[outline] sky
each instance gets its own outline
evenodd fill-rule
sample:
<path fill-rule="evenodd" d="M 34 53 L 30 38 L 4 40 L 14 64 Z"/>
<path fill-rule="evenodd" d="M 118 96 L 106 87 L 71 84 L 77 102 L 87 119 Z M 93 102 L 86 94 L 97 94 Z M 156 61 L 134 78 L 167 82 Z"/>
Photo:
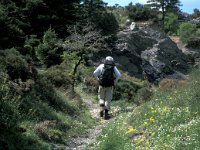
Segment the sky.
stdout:
<path fill-rule="evenodd" d="M 191 14 L 192 12 L 193 14 L 193 9 L 198 8 L 200 11 L 200 0 L 180 0 L 180 1 L 183 6 L 180 7 L 183 12 L 186 12 Z M 144 4 L 148 1 L 146 0 L 102 0 L 107 3 L 109 4 L 107 5 L 112 5 L 119 4 L 121 6 L 127 6 L 131 1 L 133 4 L 138 3 Z"/>

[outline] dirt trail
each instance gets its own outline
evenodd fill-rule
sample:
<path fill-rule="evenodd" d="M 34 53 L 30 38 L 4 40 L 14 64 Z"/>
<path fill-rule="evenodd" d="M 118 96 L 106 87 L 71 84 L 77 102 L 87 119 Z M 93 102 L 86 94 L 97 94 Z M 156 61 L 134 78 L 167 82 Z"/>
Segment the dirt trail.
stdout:
<path fill-rule="evenodd" d="M 183 53 L 189 55 L 187 54 L 194 55 L 199 54 L 198 49 L 193 48 L 189 47 L 191 48 L 187 47 L 187 44 L 184 44 L 180 39 L 180 37 L 176 36 L 170 36 L 170 39 L 177 44 L 178 48 L 181 50 L 182 50 Z"/>
<path fill-rule="evenodd" d="M 93 118 L 97 120 L 98 121 L 98 125 L 91 129 L 88 129 L 87 134 L 85 135 L 70 139 L 70 140 L 66 145 L 65 150 L 84 150 L 88 145 L 93 143 L 95 142 L 97 137 L 101 134 L 103 128 L 106 127 L 109 122 L 113 120 L 113 118 L 112 118 L 109 120 L 104 120 L 99 117 L 99 104 L 94 103 L 92 100 L 87 99 L 83 99 L 84 104 L 85 103 L 89 110 Z M 58 147 L 54 149 L 56 150 L 60 149 Z"/>

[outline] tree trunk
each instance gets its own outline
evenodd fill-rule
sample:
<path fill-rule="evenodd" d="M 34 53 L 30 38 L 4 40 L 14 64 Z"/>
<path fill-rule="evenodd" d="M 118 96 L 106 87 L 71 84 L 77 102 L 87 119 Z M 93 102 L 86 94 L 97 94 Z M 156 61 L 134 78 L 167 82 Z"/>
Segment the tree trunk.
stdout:
<path fill-rule="evenodd" d="M 80 54 L 80 58 L 77 63 L 76 63 L 74 68 L 73 71 L 72 84 L 72 91 L 74 92 L 75 87 L 76 77 L 77 70 L 83 59 L 84 52 L 81 52 Z"/>
<path fill-rule="evenodd" d="M 162 10 L 162 26 L 164 29 L 164 25 L 165 15 L 165 8 L 163 3 Z"/>

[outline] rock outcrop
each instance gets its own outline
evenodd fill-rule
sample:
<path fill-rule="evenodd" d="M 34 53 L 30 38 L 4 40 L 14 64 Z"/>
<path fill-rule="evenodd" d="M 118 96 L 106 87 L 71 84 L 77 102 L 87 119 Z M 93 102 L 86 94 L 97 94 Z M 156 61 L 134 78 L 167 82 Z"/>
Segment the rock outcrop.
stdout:
<path fill-rule="evenodd" d="M 100 52 L 101 59 L 107 55 L 112 55 L 117 63 L 122 70 L 127 71 L 131 75 L 139 77 L 145 77 L 151 82 L 156 82 L 163 78 L 169 77 L 170 78 L 184 78 L 184 75 L 181 73 L 185 73 L 189 67 L 187 62 L 189 62 L 188 56 L 184 54 L 170 38 L 160 31 L 155 27 L 146 27 L 141 29 L 130 31 L 132 30 L 121 31 L 117 34 L 118 40 L 116 43 L 116 48 L 110 52 Z"/>

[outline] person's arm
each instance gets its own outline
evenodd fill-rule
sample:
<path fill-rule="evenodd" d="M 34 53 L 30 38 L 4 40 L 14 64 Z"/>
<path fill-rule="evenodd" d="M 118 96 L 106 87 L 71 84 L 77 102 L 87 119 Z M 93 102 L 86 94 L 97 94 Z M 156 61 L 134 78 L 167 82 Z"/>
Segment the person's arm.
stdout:
<path fill-rule="evenodd" d="M 121 76 L 121 74 L 117 68 L 118 67 L 114 67 L 115 77 L 116 77 L 115 80 L 115 84 Z"/>
<path fill-rule="evenodd" d="M 99 76 L 101 72 L 102 69 L 102 65 L 99 65 L 93 73 L 94 77 L 98 80 L 99 80 Z"/>

